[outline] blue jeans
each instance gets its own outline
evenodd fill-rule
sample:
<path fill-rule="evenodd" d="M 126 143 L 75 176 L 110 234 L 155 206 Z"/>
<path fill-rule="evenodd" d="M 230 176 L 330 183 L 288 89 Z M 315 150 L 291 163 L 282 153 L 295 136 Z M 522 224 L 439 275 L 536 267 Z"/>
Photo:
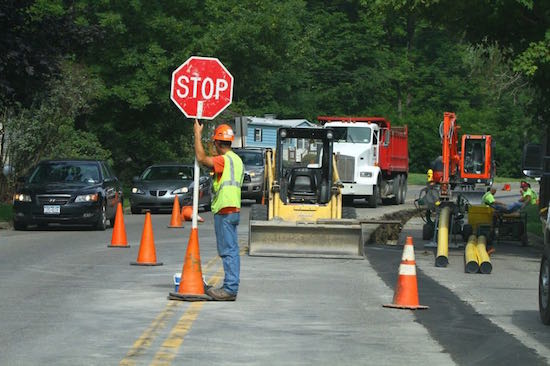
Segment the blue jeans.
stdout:
<path fill-rule="evenodd" d="M 240 269 L 240 258 L 237 234 L 237 228 L 240 218 L 240 213 L 233 213 L 229 214 L 214 214 L 214 222 L 218 253 L 222 260 L 225 274 L 223 289 L 230 294 L 237 294 L 239 285 Z"/>

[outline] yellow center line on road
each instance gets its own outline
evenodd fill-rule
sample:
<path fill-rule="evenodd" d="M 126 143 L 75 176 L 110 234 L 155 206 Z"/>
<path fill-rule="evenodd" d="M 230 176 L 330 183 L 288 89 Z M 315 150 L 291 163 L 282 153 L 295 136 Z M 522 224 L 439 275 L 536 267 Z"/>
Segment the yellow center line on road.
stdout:
<path fill-rule="evenodd" d="M 122 366 L 131 366 L 136 365 L 135 359 L 145 353 L 161 330 L 165 328 L 167 320 L 173 316 L 178 306 L 182 303 L 178 301 L 169 301 L 161 313 L 152 321 L 150 325 L 134 343 L 131 349 L 127 353 L 124 359 L 119 364 Z M 204 271 L 207 271 L 221 258 L 217 256 L 209 261 L 204 267 Z"/>
<path fill-rule="evenodd" d="M 193 302 L 179 320 L 161 346 L 159 350 L 155 355 L 153 360 L 150 365 L 155 366 L 169 366 L 175 358 L 184 340 L 185 335 L 189 332 L 194 321 L 195 321 L 204 305 L 204 300 L 199 302 Z M 210 279 L 208 282 L 213 286 L 217 286 L 222 279 L 223 272 L 223 268 L 220 268 Z"/>

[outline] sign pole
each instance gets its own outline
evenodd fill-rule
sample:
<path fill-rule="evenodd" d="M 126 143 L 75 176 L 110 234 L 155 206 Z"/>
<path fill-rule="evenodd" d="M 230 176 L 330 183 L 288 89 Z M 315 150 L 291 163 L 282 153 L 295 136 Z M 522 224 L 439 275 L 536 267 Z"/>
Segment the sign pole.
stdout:
<path fill-rule="evenodd" d="M 195 154 L 194 169 L 194 179 L 193 200 L 193 204 L 192 225 L 192 229 L 198 228 L 198 214 L 199 192 L 199 182 L 200 170 L 198 162 L 196 155 Z M 196 120 L 200 119 L 202 113 L 199 113 Z M 202 112 L 202 108 L 198 111 Z"/>

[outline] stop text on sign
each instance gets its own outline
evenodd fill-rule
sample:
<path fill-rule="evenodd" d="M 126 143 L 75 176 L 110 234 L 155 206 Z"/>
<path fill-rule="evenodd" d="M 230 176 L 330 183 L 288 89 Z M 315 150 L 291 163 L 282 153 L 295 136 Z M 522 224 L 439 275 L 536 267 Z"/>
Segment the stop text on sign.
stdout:
<path fill-rule="evenodd" d="M 233 77 L 221 62 L 217 58 L 192 56 L 175 70 L 172 74 L 171 85 L 171 99 L 184 114 L 189 118 L 213 119 L 227 107 L 231 104 L 232 100 L 233 86 Z"/>
<path fill-rule="evenodd" d="M 217 100 L 220 99 L 220 94 L 228 89 L 229 83 L 224 79 L 213 79 L 209 77 L 203 78 L 196 76 L 189 77 L 184 74 L 177 79 L 177 84 L 181 89 L 176 89 L 176 93 L 179 98 L 199 98 L 207 100 L 213 97 Z M 198 95 L 199 90 L 201 94 Z"/>

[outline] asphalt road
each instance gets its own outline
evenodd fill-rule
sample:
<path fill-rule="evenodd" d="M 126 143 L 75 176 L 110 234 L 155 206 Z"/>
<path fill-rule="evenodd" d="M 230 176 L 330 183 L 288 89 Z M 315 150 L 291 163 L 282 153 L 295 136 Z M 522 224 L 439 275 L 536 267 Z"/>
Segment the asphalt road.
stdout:
<path fill-rule="evenodd" d="M 366 260 L 352 260 L 249 257 L 243 249 L 241 268 L 241 289 L 235 303 L 204 302 L 190 303 L 166 300 L 168 293 L 173 290 L 172 275 L 181 271 L 189 236 L 190 222 L 182 229 L 168 229 L 170 215 L 152 215 L 157 259 L 165 264 L 157 267 L 131 266 L 138 253 L 144 216 L 125 214 L 125 222 L 130 248 L 107 248 L 113 231 L 59 230 L 16 232 L 11 230 L 0 230 L 0 365 L 150 365 L 215 364 L 246 365 L 388 365 L 403 364 L 448 365 L 488 365 L 547 364 L 550 357 L 550 330 L 538 321 L 537 288 L 540 248 L 533 246 L 523 248 L 517 243 L 501 243 L 492 257 L 493 271 L 491 275 L 464 274 L 462 250 L 450 250 L 448 268 L 435 268 L 433 250 L 423 248 L 420 219 L 414 218 L 405 226 L 397 245 L 368 245 Z M 387 309 L 381 306 L 392 301 L 403 242 L 408 234 L 415 240 L 420 302 L 431 309 L 419 311 Z M 200 213 L 207 221 L 198 227 L 203 276 L 211 283 L 217 283 L 223 274 L 216 252 L 211 213 Z M 412 207 L 411 200 L 421 187 L 409 187 L 408 204 L 399 206 L 385 206 L 375 210 L 357 204 L 360 217 L 378 217 L 386 213 Z M 249 206 L 244 206 L 238 238 L 242 247 L 246 247 Z M 500 199 L 513 201 L 518 196 L 512 191 Z"/>

